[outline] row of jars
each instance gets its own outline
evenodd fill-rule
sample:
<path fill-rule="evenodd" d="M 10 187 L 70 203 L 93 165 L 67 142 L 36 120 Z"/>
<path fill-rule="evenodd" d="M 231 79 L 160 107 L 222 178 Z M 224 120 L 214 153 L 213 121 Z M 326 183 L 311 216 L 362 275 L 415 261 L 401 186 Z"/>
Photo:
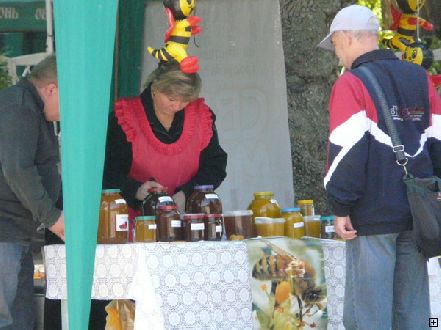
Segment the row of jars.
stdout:
<path fill-rule="evenodd" d="M 127 202 L 121 197 L 119 189 L 107 189 L 102 192 L 97 242 L 102 244 L 111 243 L 125 243 L 129 241 L 145 242 L 156 241 L 164 241 L 168 242 L 180 240 L 190 241 L 209 240 L 220 240 L 223 234 L 222 213 L 222 205 L 220 200 L 213 190 L 213 185 L 196 186 L 194 192 L 187 201 L 186 209 L 188 213 L 180 215 L 175 204 L 164 188 L 151 188 L 147 197 L 142 203 L 138 213 L 143 215 L 136 217 L 133 222 L 129 221 Z"/>

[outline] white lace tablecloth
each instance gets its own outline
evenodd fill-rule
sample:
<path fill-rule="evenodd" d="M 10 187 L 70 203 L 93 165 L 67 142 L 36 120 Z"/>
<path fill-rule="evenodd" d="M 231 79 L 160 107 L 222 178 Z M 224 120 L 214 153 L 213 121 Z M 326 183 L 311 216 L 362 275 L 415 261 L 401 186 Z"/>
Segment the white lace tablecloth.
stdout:
<path fill-rule="evenodd" d="M 98 245 L 96 251 L 94 280 L 92 290 L 92 299 L 133 299 L 140 304 L 145 296 L 139 289 L 146 269 L 156 294 L 157 301 L 161 311 L 166 329 L 252 329 L 251 293 L 249 281 L 249 272 L 246 245 L 241 242 L 200 242 L 196 243 L 158 243 L 144 244 Z M 66 299 L 66 270 L 64 245 L 45 246 L 45 262 L 47 282 L 47 297 L 53 299 Z"/>
<path fill-rule="evenodd" d="M 345 244 L 343 241 L 329 240 L 322 240 L 325 260 L 324 265 L 327 288 L 328 308 L 328 330 L 345 330 L 342 322 L 343 314 L 344 291 L 345 281 Z M 441 319 L 441 270 L 437 259 L 430 259 L 429 264 L 429 284 L 431 307 L 432 316 Z"/>

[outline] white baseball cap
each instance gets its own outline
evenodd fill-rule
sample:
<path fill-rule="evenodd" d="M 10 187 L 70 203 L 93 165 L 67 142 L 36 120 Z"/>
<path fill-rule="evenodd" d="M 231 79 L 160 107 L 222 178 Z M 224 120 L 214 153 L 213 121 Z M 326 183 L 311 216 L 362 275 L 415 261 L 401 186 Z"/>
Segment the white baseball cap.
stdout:
<path fill-rule="evenodd" d="M 377 18 L 373 12 L 368 8 L 364 6 L 358 5 L 351 5 L 340 10 L 336 15 L 331 24 L 330 29 L 330 33 L 316 46 L 328 50 L 334 50 L 334 46 L 331 41 L 332 34 L 337 31 L 378 31 L 380 26 Z"/>

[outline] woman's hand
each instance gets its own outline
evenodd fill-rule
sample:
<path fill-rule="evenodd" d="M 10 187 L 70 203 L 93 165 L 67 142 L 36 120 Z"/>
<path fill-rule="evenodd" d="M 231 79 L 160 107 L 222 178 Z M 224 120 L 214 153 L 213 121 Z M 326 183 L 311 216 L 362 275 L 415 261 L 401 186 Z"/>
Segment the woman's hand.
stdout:
<path fill-rule="evenodd" d="M 172 198 L 177 206 L 178 211 L 180 212 L 184 212 L 185 210 L 185 195 L 183 191 L 179 191 L 172 196 Z"/>
<path fill-rule="evenodd" d="M 141 201 L 143 201 L 147 196 L 149 192 L 149 189 L 154 187 L 158 187 L 162 188 L 163 186 L 155 181 L 150 181 L 152 180 L 148 181 L 147 181 L 140 186 L 137 191 L 135 195 L 135 198 Z"/>

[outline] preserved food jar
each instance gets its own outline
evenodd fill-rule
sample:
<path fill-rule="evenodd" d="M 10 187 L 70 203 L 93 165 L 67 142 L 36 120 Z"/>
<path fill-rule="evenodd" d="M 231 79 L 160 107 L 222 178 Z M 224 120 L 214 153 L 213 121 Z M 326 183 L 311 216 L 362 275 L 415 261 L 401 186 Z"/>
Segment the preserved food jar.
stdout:
<path fill-rule="evenodd" d="M 336 218 L 332 215 L 328 215 L 330 216 L 321 216 L 321 238 L 324 239 L 335 239 L 337 236 L 335 232 L 334 223 L 334 219 Z"/>
<path fill-rule="evenodd" d="M 173 199 L 168 195 L 165 187 L 153 187 L 148 190 L 149 193 L 142 203 L 141 207 L 141 211 L 142 215 L 147 216 L 155 216 L 159 206 L 166 205 L 175 205 Z"/>
<path fill-rule="evenodd" d="M 205 215 L 204 216 L 205 232 L 204 239 L 207 241 L 220 241 L 222 237 L 223 231 L 223 227 L 222 214 L 207 214 Z"/>
<path fill-rule="evenodd" d="M 128 209 L 126 201 L 121 197 L 119 189 L 107 189 L 102 191 L 99 215 L 99 222 L 97 240 L 98 244 L 116 244 L 127 243 L 128 239 L 128 231 L 129 227 L 128 218 Z"/>
<path fill-rule="evenodd" d="M 248 209 L 252 210 L 253 214 L 253 235 L 256 236 L 255 219 L 257 217 L 266 217 L 277 218 L 281 216 L 280 207 L 277 201 L 272 197 L 274 196 L 273 192 L 254 192 L 254 198 L 248 207 Z"/>
<path fill-rule="evenodd" d="M 256 217 L 255 220 L 256 232 L 258 236 L 266 237 L 273 236 L 284 236 L 285 219 L 281 218 L 258 217 Z"/>
<path fill-rule="evenodd" d="M 253 214 L 251 210 L 239 210 L 237 211 L 228 211 L 223 214 L 224 222 L 225 229 L 228 240 L 240 240 L 247 239 L 253 237 L 253 221 L 252 216 Z"/>
<path fill-rule="evenodd" d="M 302 217 L 309 216 L 313 216 L 315 215 L 314 204 L 313 200 L 299 200 L 298 199 L 297 204 L 301 211 L 301 214 L 304 216 Z"/>
<path fill-rule="evenodd" d="M 298 239 L 305 236 L 305 226 L 303 218 L 300 212 L 300 208 L 285 208 L 281 210 L 282 216 L 285 220 L 285 235 L 291 238 Z"/>
<path fill-rule="evenodd" d="M 194 242 L 204 240 L 205 231 L 204 216 L 203 212 L 198 214 L 184 214 L 183 218 L 184 234 L 185 240 L 188 242 Z"/>
<path fill-rule="evenodd" d="M 135 218 L 135 241 L 138 242 L 156 242 L 156 237 L 157 227 L 155 219 L 155 216 L 139 216 Z"/>
<path fill-rule="evenodd" d="M 172 242 L 182 240 L 182 232 L 183 234 L 182 222 L 179 214 L 175 205 L 164 205 L 159 207 L 156 217 L 157 231 L 157 237 L 158 241 L 163 242 Z"/>
<path fill-rule="evenodd" d="M 320 238 L 321 232 L 321 226 L 320 215 L 316 215 L 312 216 L 305 216 L 304 218 L 306 230 L 306 235 L 312 237 Z"/>
<path fill-rule="evenodd" d="M 186 212 L 192 214 L 202 213 L 207 214 L 222 214 L 222 204 L 220 199 L 213 189 L 213 185 L 198 185 L 194 187 L 194 191 L 187 200 L 186 205 Z"/>

